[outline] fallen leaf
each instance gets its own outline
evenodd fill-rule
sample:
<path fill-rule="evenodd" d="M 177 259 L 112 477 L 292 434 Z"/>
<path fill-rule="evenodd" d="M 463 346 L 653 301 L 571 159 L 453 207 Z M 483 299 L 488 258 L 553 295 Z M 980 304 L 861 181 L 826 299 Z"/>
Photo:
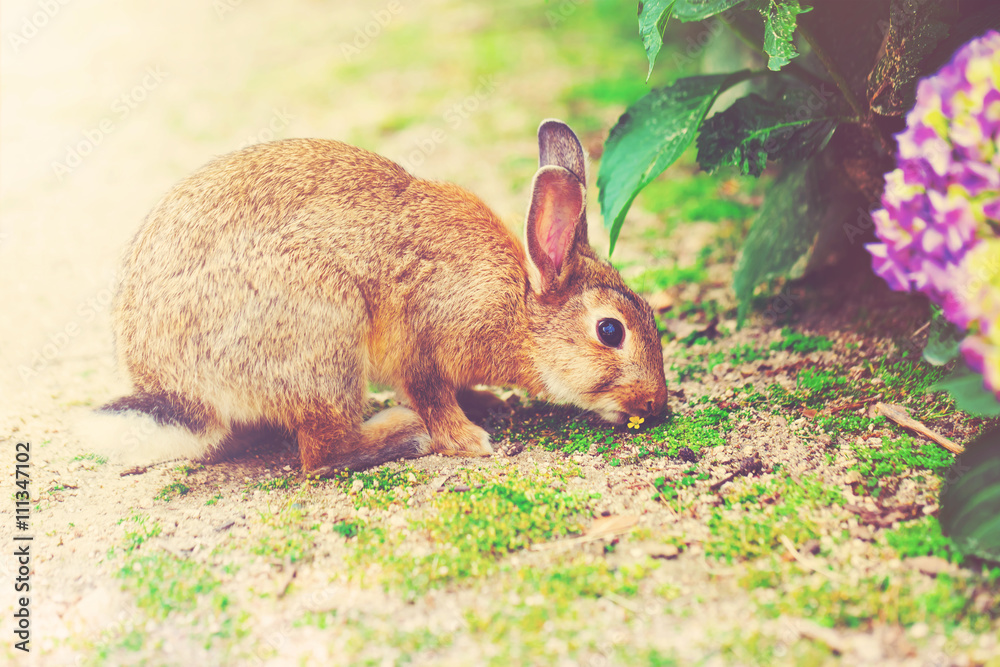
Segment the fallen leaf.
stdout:
<path fill-rule="evenodd" d="M 927 575 L 936 576 L 940 574 L 952 574 L 960 570 L 956 565 L 941 557 L 933 556 L 919 556 L 907 558 L 903 561 L 904 564 Z"/>
<path fill-rule="evenodd" d="M 843 507 L 858 516 L 860 522 L 879 527 L 888 527 L 897 522 L 907 521 L 924 515 L 922 506 L 912 505 L 888 507 L 878 507 L 874 511 L 860 506 L 848 504 Z"/>
<path fill-rule="evenodd" d="M 600 517 L 594 520 L 583 536 L 594 539 L 621 534 L 627 532 L 638 523 L 639 517 L 634 515 L 615 515 L 606 517 Z"/>
<path fill-rule="evenodd" d="M 638 523 L 639 517 L 632 515 L 612 515 L 599 517 L 593 522 L 583 535 L 577 537 L 539 544 L 532 545 L 529 549 L 535 551 L 546 550 L 573 546 L 619 535 L 629 531 Z"/>

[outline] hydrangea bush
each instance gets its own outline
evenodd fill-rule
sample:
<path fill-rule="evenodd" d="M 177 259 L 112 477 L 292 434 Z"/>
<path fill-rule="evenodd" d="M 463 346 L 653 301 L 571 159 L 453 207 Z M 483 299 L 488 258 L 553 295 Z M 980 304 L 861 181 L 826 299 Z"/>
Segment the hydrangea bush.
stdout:
<path fill-rule="evenodd" d="M 897 136 L 899 148 L 896 169 L 887 175 L 881 208 L 872 215 L 880 242 L 867 245 L 875 270 L 894 290 L 922 292 L 943 309 L 944 316 L 969 334 L 960 347 L 968 366 L 983 374 L 986 387 L 1000 398 L 1000 147 L 1000 33 L 993 30 L 963 46 L 939 72 L 919 82 L 915 105 L 907 116 L 907 129 Z"/>

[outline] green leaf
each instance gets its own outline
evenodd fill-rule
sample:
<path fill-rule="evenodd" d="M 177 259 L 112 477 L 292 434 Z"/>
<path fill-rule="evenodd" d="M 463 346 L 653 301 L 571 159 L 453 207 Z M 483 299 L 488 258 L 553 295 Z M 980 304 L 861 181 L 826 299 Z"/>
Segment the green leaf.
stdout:
<path fill-rule="evenodd" d="M 606 142 L 597 180 L 600 204 L 605 226 L 610 231 L 610 252 L 613 252 L 624 218 L 635 196 L 679 157 L 690 144 L 709 109 L 721 91 L 747 78 L 751 73 L 744 71 L 735 73 L 689 77 L 677 80 L 673 85 L 654 89 L 626 110 L 612 129 Z"/>
<path fill-rule="evenodd" d="M 965 334 L 945 318 L 940 308 L 935 308 L 928 330 L 928 339 L 923 352 L 923 358 L 929 363 L 936 366 L 943 366 L 959 355 L 959 346 Z"/>
<path fill-rule="evenodd" d="M 867 94 L 872 109 L 882 115 L 899 116 L 913 104 L 917 78 L 922 72 L 920 65 L 948 33 L 949 27 L 939 19 L 943 17 L 944 7 L 942 3 L 923 0 L 891 0 L 888 29 L 883 44 L 881 55 L 867 80 Z"/>
<path fill-rule="evenodd" d="M 639 2 L 638 9 L 639 32 L 645 49 L 649 65 L 647 81 L 652 72 L 654 63 L 663 43 L 663 34 L 676 0 L 648 0 Z"/>
<path fill-rule="evenodd" d="M 798 55 L 793 42 L 797 21 L 797 15 L 811 11 L 812 7 L 800 7 L 798 0 L 772 0 L 767 10 L 761 12 L 765 20 L 764 50 L 769 56 L 768 68 L 773 71 L 778 71 Z"/>
<path fill-rule="evenodd" d="M 800 95 L 789 95 L 777 102 L 771 102 L 756 94 L 752 94 L 738 100 L 727 109 L 706 120 L 697 140 L 699 164 L 704 171 L 712 172 L 725 165 L 737 166 L 744 175 L 760 176 L 769 159 L 805 160 L 811 157 L 826 145 L 837 125 L 838 116 L 833 108 L 813 111 L 804 104 Z M 808 112 L 804 115 L 800 112 L 804 109 Z"/>
<path fill-rule="evenodd" d="M 964 412 L 985 417 L 993 417 L 1000 416 L 1000 404 L 995 396 L 984 387 L 982 375 L 974 372 L 960 364 L 950 376 L 941 380 L 930 387 L 927 391 L 947 391 L 954 399 L 958 408 Z"/>
<path fill-rule="evenodd" d="M 675 17 L 682 21 L 687 22 L 702 20 L 723 12 L 737 5 L 742 4 L 746 0 L 677 0 L 673 13 Z"/>
<path fill-rule="evenodd" d="M 738 299 L 738 326 L 742 325 L 756 287 L 766 281 L 777 278 L 796 279 L 803 276 L 808 268 L 837 256 L 838 244 L 845 244 L 842 224 L 860 205 L 859 195 L 846 187 L 838 177 L 836 168 L 826 161 L 824 152 L 805 162 L 786 162 L 782 172 L 771 186 L 746 238 L 734 272 L 734 290 Z"/>
<path fill-rule="evenodd" d="M 943 534 L 949 536 L 963 553 L 992 561 L 1000 561 L 1000 430 L 993 430 L 981 436 L 967 447 L 966 451 L 957 458 L 947 476 L 941 496 L 939 519 Z"/>

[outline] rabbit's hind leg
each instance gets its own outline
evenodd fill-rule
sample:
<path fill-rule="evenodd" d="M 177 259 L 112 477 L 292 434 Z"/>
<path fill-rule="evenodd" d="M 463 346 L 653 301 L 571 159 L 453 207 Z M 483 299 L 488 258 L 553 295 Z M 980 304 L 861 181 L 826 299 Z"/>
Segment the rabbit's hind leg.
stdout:
<path fill-rule="evenodd" d="M 357 426 L 352 426 L 333 410 L 321 417 L 314 416 L 306 421 L 298 430 L 298 444 L 303 471 L 322 476 L 339 469 L 362 470 L 393 460 L 423 456 L 431 452 L 431 439 L 423 422 L 415 412 L 406 407 L 398 406 L 384 410 Z"/>

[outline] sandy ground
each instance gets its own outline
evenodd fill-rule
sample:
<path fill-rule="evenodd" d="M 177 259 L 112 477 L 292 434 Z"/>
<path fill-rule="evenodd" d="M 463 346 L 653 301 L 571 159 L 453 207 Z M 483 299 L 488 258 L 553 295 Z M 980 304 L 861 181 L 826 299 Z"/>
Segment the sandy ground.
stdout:
<path fill-rule="evenodd" d="M 533 160 L 533 128 L 550 85 L 543 68 L 517 83 L 470 76 L 462 89 L 432 104 L 419 96 L 435 72 L 386 70 L 375 78 L 350 78 L 351 61 L 340 48 L 371 22 L 372 3 L 239 0 L 157 2 L 3 0 L 0 6 L 0 212 L 0 289 L 4 319 L 0 334 L 0 434 L 6 471 L 13 467 L 15 441 L 31 441 L 31 491 L 45 497 L 32 521 L 32 652 L 28 658 L 10 648 L 12 558 L 0 558 L 3 655 L 24 664 L 54 665 L 104 661 L 94 642 L 119 635 L 139 619 L 131 597 L 122 591 L 105 554 L 123 539 L 119 520 L 137 511 L 151 515 L 166 528 L 159 545 L 175 554 L 202 554 L 229 540 L 259 536 L 257 513 L 266 511 L 270 499 L 259 491 L 245 497 L 236 492 L 252 480 L 280 477 L 294 470 L 295 455 L 288 447 L 210 467 L 191 478 L 192 493 L 168 505 L 152 499 L 173 478 L 169 466 L 122 478 L 120 468 L 71 459 L 88 451 L 67 429 L 71 415 L 123 393 L 127 387 L 115 370 L 108 310 L 120 251 L 155 201 L 171 184 L 217 154 L 272 137 L 315 136 L 352 140 L 411 166 L 422 175 L 456 181 L 475 191 L 515 226 L 524 212 L 524 188 L 498 177 L 497 165 L 516 156 Z M 238 602 L 254 609 L 252 634 L 232 647 L 206 649 L 197 639 L 170 624 L 141 626 L 154 640 L 136 655 L 118 647 L 107 660 L 156 664 L 298 664 L 358 662 L 393 665 L 403 654 L 386 639 L 401 631 L 458 633 L 449 648 L 416 654 L 423 664 L 469 664 L 487 661 L 500 650 L 463 633 L 463 610 L 504 600 L 504 592 L 460 590 L 430 594 L 414 603 L 349 583 L 318 566 L 288 572 L 251 557 L 240 571 Z M 615 646 L 648 645 L 694 659 L 723 660 L 704 649 L 716 626 L 739 627 L 743 624 L 796 641 L 810 633 L 793 622 L 747 621 L 746 594 L 731 579 L 679 561 L 669 575 L 684 581 L 684 595 L 703 587 L 706 599 L 685 617 L 665 615 L 660 608 L 635 613 L 629 602 L 589 601 L 580 613 L 594 618 L 579 640 L 599 648 L 585 652 L 591 664 L 606 664 Z M 641 516 L 642 526 L 698 535 L 698 522 L 681 522 L 634 484 L 664 472 L 649 462 L 627 470 L 607 467 L 599 457 L 579 456 L 582 488 L 605 488 L 606 500 L 594 511 Z M 769 442 L 764 463 L 806 464 L 816 445 L 778 418 L 741 427 L 716 453 L 720 473 L 753 442 Z M 893 628 L 838 639 L 846 664 L 950 664 L 952 653 L 941 649 L 908 649 Z M 489 15 L 472 4 L 433 2 L 420 8 L 401 1 L 401 9 L 356 57 L 377 59 L 380 45 L 426 12 L 441 11 L 447 17 L 435 26 L 436 38 L 447 42 Z M 460 466 L 512 465 L 528 472 L 562 464 L 557 455 L 534 449 L 529 454 L 467 464 L 438 458 L 418 461 L 416 467 L 445 480 Z M 336 633 L 294 624 L 303 613 L 336 608 L 367 630 Z M 359 514 L 347 495 L 334 491 L 315 501 L 326 525 Z M 396 133 L 380 135 L 376 127 L 412 102 L 430 110 L 426 119 Z M 323 543 L 320 564 L 335 564 L 345 556 L 344 541 L 331 539 Z M 5 554 L 12 543 L 11 496 L 6 492 L 0 536 Z M 448 109 L 478 96 L 477 111 L 453 128 Z M 444 138 L 423 156 L 419 146 L 439 128 Z M 493 147 L 474 139 L 486 130 L 505 139 Z M 517 86 L 519 104 L 494 93 Z M 768 342 L 767 336 L 750 330 L 744 340 Z M 219 489 L 226 498 L 213 506 L 204 504 Z M 435 493 L 430 486 L 417 490 L 417 500 Z M 720 388 L 737 376 L 714 378 Z M 295 594 L 283 597 L 293 575 Z M 260 592 L 275 594 L 261 607 Z"/>

